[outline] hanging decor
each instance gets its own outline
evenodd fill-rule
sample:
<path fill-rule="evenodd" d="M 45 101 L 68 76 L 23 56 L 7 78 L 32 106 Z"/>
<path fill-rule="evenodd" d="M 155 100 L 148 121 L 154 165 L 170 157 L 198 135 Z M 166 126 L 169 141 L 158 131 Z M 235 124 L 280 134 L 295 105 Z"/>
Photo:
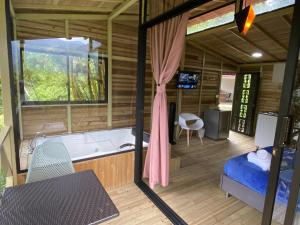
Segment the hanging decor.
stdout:
<path fill-rule="evenodd" d="M 237 25 L 239 32 L 243 34 L 244 35 L 246 35 L 253 23 L 255 18 L 255 14 L 254 9 L 252 4 L 249 5 L 243 8 L 243 0 L 237 0 L 236 7 L 236 9 L 239 8 L 237 9 L 235 15 L 235 21 Z M 239 2 L 239 6 L 238 4 Z"/>

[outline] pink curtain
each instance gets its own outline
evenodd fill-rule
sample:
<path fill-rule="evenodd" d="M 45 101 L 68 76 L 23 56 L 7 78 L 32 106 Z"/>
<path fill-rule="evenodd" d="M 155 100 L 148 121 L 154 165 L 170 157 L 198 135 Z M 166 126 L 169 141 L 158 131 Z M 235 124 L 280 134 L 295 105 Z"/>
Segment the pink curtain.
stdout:
<path fill-rule="evenodd" d="M 184 45 L 185 36 L 187 27 L 187 23 L 189 16 L 189 12 L 171 19 L 151 28 L 150 33 L 150 50 L 153 74 L 157 87 L 156 95 L 154 99 L 153 108 L 151 132 L 150 140 L 146 157 L 143 176 L 149 179 L 149 185 L 152 189 L 156 184 L 160 184 L 165 187 L 169 182 L 169 148 L 168 125 L 167 103 L 166 84 L 171 80 L 179 66 Z"/>

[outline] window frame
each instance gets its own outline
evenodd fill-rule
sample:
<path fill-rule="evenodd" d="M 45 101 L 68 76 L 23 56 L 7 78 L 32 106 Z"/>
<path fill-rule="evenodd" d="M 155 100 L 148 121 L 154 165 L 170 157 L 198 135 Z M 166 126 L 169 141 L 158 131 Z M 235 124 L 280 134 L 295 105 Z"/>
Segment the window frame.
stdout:
<path fill-rule="evenodd" d="M 23 55 L 24 51 L 23 45 L 20 49 L 20 55 L 21 69 L 19 83 L 20 89 L 20 98 L 21 106 L 39 106 L 64 105 L 84 105 L 86 104 L 91 105 L 108 104 L 108 57 L 99 55 L 98 58 L 99 60 L 103 60 L 105 64 L 105 99 L 103 100 L 71 100 L 71 96 L 70 94 L 71 90 L 70 79 L 70 74 L 68 73 L 66 74 L 67 78 L 67 96 L 68 100 L 62 101 L 57 100 L 51 101 L 29 101 L 25 100 L 25 96 L 21 93 L 25 93 L 25 83 L 24 85 L 20 85 L 21 82 L 24 82 L 24 59 Z M 52 53 L 46 52 L 49 54 L 58 55 L 63 55 L 67 57 L 71 55 L 60 53 Z M 35 52 L 42 53 L 47 53 L 41 51 L 37 51 Z M 69 62 L 67 66 L 68 68 L 69 71 Z M 77 55 L 73 55 L 71 56 L 75 56 Z"/>

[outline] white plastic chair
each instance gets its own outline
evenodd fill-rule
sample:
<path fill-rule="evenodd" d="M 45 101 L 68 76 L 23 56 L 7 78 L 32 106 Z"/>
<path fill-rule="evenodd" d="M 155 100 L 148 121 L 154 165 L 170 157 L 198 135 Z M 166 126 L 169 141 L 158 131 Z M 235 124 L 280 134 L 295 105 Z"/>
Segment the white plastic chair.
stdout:
<path fill-rule="evenodd" d="M 185 129 L 187 132 L 187 146 L 189 146 L 190 136 L 189 131 L 198 131 L 203 128 L 204 124 L 203 120 L 201 118 L 194 114 L 190 113 L 181 113 L 179 116 L 179 124 L 181 128 L 178 138 L 181 134 L 183 129 Z M 196 121 L 188 126 L 187 121 Z M 200 139 L 202 145 L 203 143 L 202 137 L 200 134 L 199 137 Z M 191 135 L 192 137 L 192 134 Z"/>
<path fill-rule="evenodd" d="M 27 174 L 26 183 L 34 182 L 52 178 L 65 175 L 74 173 L 75 171 L 71 159 L 67 150 L 63 143 L 53 142 L 47 141 L 42 144 L 38 146 L 34 149 L 32 159 Z"/>

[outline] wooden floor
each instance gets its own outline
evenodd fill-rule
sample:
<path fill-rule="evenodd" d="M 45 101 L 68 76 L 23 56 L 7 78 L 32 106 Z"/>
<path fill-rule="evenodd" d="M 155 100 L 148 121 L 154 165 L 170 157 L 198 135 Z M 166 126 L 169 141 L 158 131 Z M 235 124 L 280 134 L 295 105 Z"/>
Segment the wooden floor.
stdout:
<path fill-rule="evenodd" d="M 189 148 L 186 147 L 186 143 L 184 138 L 178 141 L 177 145 L 172 146 L 172 151 L 175 151 L 182 156 L 182 168 L 171 175 L 170 180 L 170 185 L 166 188 L 155 187 L 155 192 L 185 220 L 189 224 L 194 224 L 213 225 L 217 224 L 228 225 L 261 225 L 261 213 L 232 197 L 226 200 L 224 192 L 219 188 L 220 176 L 225 161 L 233 156 L 242 154 L 255 149 L 253 139 L 236 133 L 231 133 L 229 140 L 221 141 L 213 141 L 205 138 L 202 146 L 198 138 L 193 137 Z M 171 224 L 168 220 L 147 198 L 134 184 L 126 187 L 110 191 L 109 193 L 120 212 L 119 217 L 106 223 L 107 224 L 152 224 Z"/>

